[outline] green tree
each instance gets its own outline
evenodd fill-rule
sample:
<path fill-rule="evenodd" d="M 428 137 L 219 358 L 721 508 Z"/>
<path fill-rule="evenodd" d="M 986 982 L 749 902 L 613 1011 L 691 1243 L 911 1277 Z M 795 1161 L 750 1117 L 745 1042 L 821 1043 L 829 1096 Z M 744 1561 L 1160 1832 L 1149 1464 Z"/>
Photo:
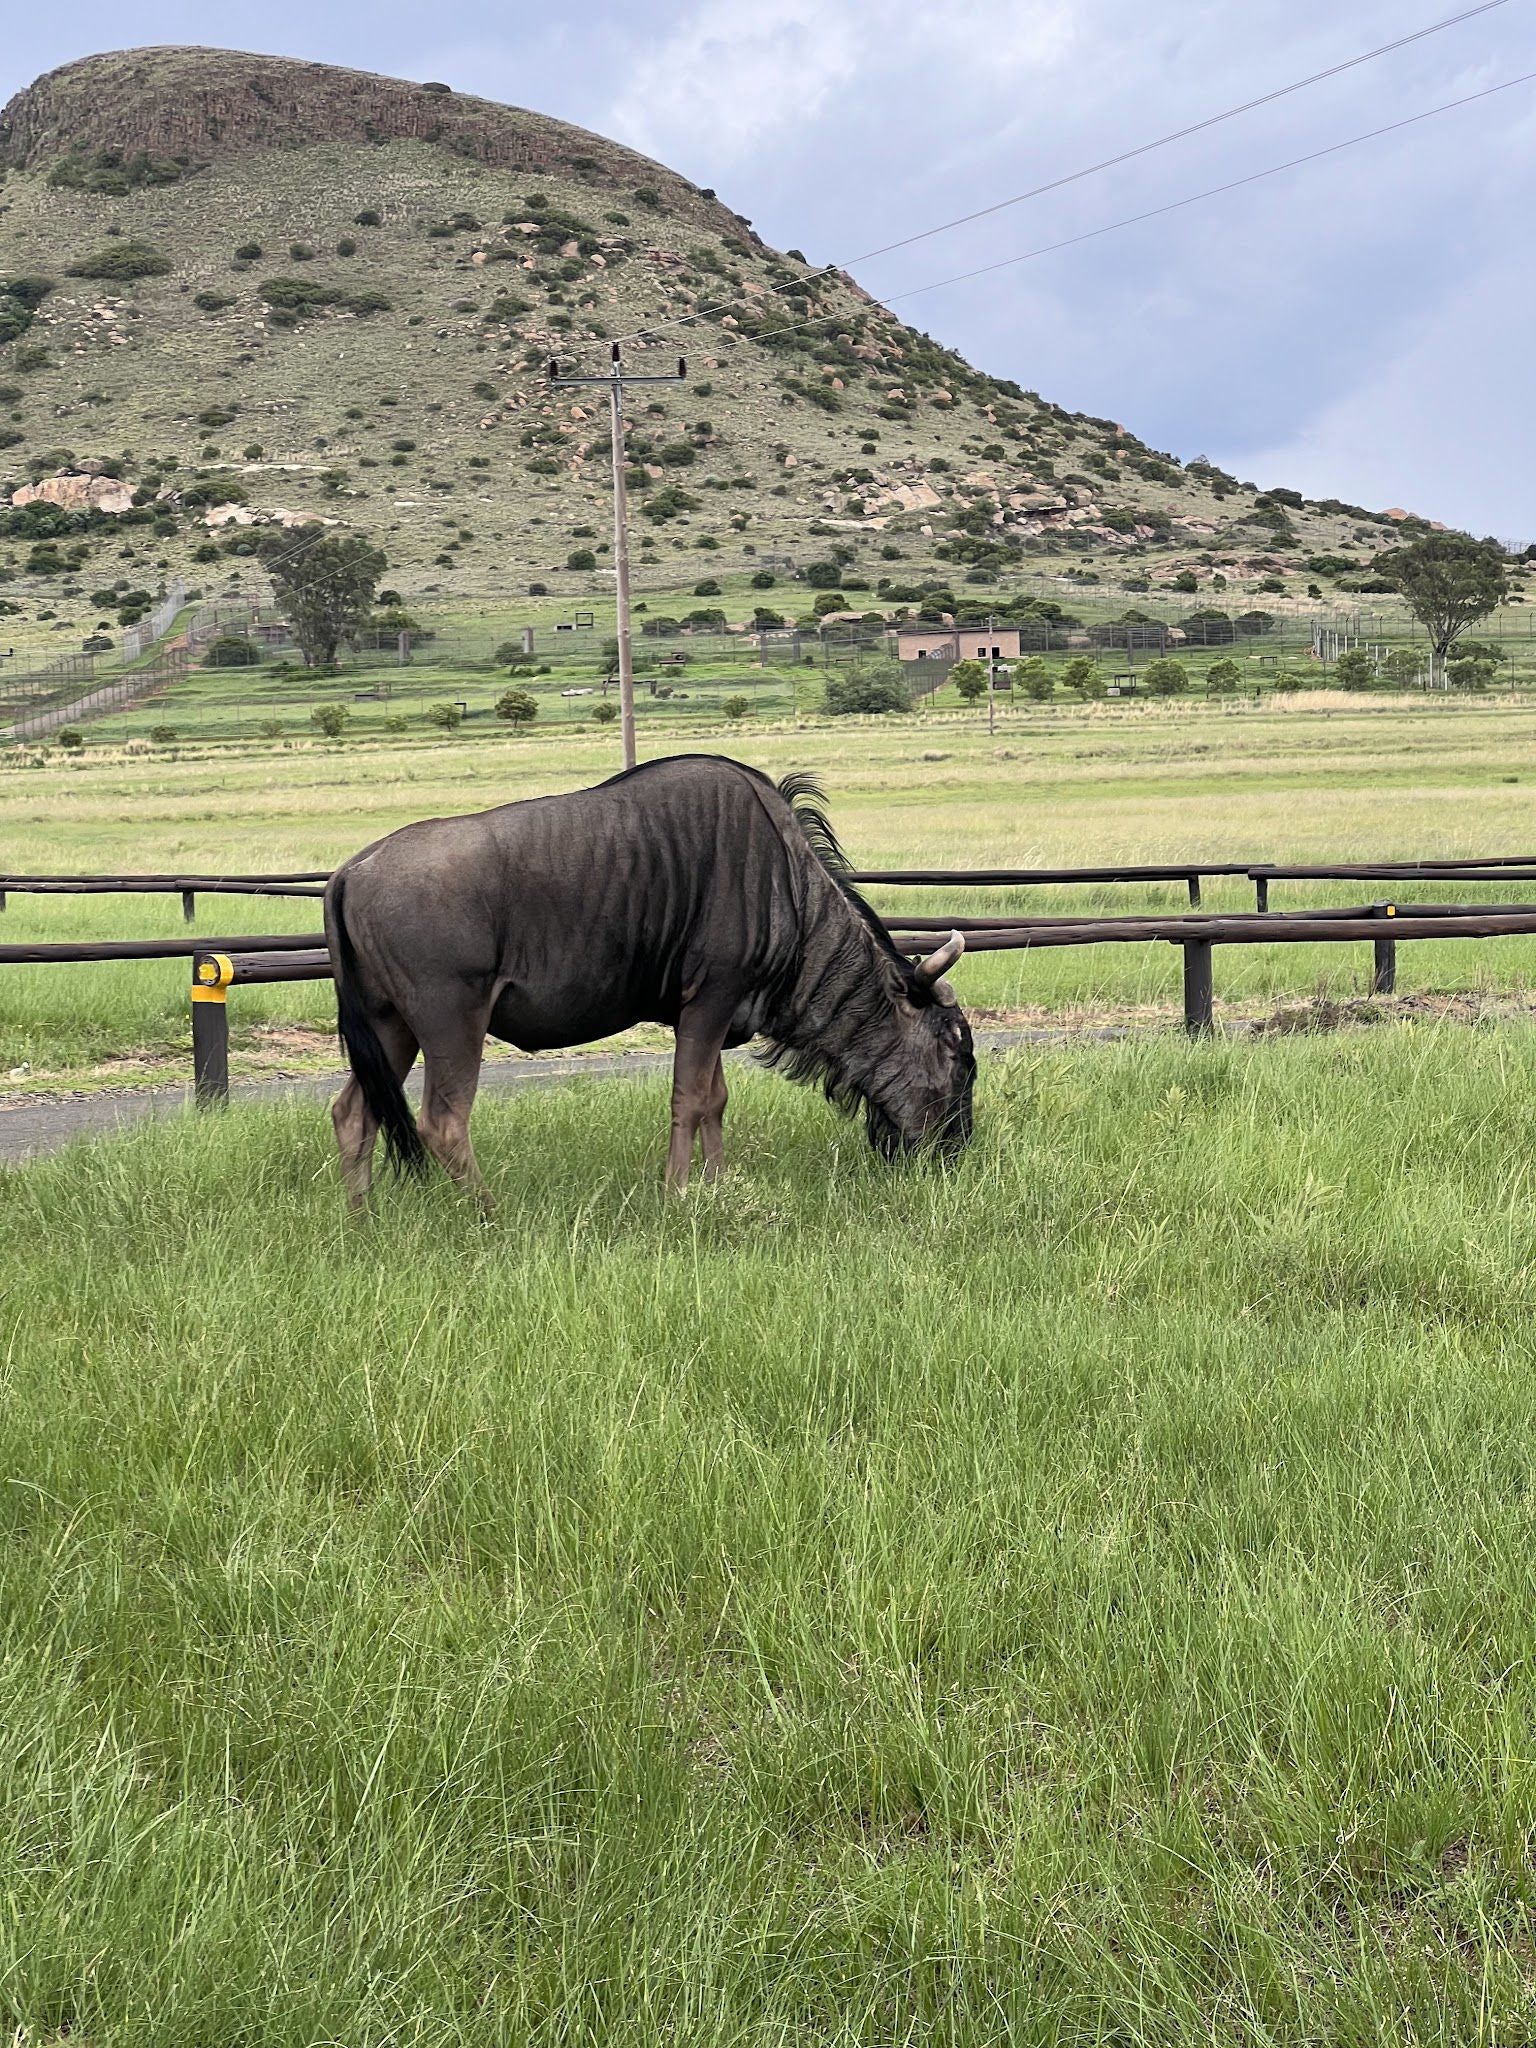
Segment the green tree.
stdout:
<path fill-rule="evenodd" d="M 1036 654 L 1021 661 L 1015 665 L 1013 680 L 1016 688 L 1022 691 L 1032 702 L 1047 702 L 1054 696 L 1054 681 L 1047 663 Z"/>
<path fill-rule="evenodd" d="M 1230 658 L 1224 658 L 1212 664 L 1206 675 L 1207 692 L 1211 695 L 1228 695 L 1236 693 L 1242 682 L 1242 672 L 1238 663 Z"/>
<path fill-rule="evenodd" d="M 494 708 L 497 717 L 515 726 L 523 726 L 531 723 L 537 717 L 538 705 L 532 694 L 525 689 L 513 688 L 504 693 L 498 700 Z"/>
<path fill-rule="evenodd" d="M 742 722 L 751 712 L 751 702 L 745 695 L 736 695 L 725 700 L 722 706 L 723 715 L 733 723 Z"/>
<path fill-rule="evenodd" d="M 1158 696 L 1170 696 L 1184 693 L 1188 688 L 1188 675 L 1184 665 L 1172 657 L 1162 656 L 1148 663 L 1143 675 L 1144 684 L 1150 694 Z"/>
<path fill-rule="evenodd" d="M 1449 686 L 1454 689 L 1478 692 L 1487 690 L 1496 678 L 1497 666 L 1481 652 L 1474 654 L 1460 653 L 1446 664 L 1446 676 Z"/>
<path fill-rule="evenodd" d="M 961 698 L 968 702 L 975 702 L 987 694 L 988 684 L 986 665 L 979 660 L 969 659 L 956 662 L 951 668 L 949 678 Z"/>
<path fill-rule="evenodd" d="M 1333 681 L 1338 688 L 1351 691 L 1358 691 L 1370 688 L 1375 679 L 1375 664 L 1369 652 L 1364 647 L 1354 647 L 1340 655 L 1334 667 Z"/>
<path fill-rule="evenodd" d="M 829 673 L 825 687 L 825 709 L 831 715 L 900 713 L 911 710 L 909 684 L 900 661 L 889 660 L 864 663 L 860 669 L 847 674 Z"/>
<path fill-rule="evenodd" d="M 1411 613 L 1425 629 L 1431 642 L 1431 682 L 1441 676 L 1450 651 L 1469 625 L 1489 614 L 1508 598 L 1510 590 L 1508 565 L 1502 549 L 1493 540 L 1477 541 L 1464 533 L 1429 534 L 1406 546 L 1381 553 L 1372 565 L 1375 575 L 1391 583 L 1403 597 Z"/>
<path fill-rule="evenodd" d="M 605 725 L 614 721 L 618 715 L 618 707 L 610 702 L 600 702 L 592 708 L 592 717 L 595 722 Z"/>
<path fill-rule="evenodd" d="M 310 722 L 326 737 L 335 739 L 340 737 L 350 718 L 349 707 L 339 703 L 328 703 L 314 707 L 310 714 Z"/>
<path fill-rule="evenodd" d="M 1392 650 L 1385 663 L 1385 673 L 1390 681 L 1399 688 L 1408 687 L 1418 680 L 1424 668 L 1423 658 L 1411 647 L 1400 647 Z"/>
<path fill-rule="evenodd" d="M 428 706 L 425 714 L 429 724 L 446 731 L 456 730 L 461 721 L 462 714 L 458 703 L 442 699 Z"/>
<path fill-rule="evenodd" d="M 1065 686 L 1085 701 L 1104 697 L 1106 687 L 1093 660 L 1089 656 L 1079 655 L 1072 658 L 1065 666 L 1062 672 L 1062 680 Z"/>
<path fill-rule="evenodd" d="M 376 585 L 387 564 L 383 552 L 361 536 L 331 532 L 309 523 L 298 530 L 268 533 L 258 545 L 258 553 L 273 583 L 275 597 L 308 666 L 331 666 L 340 640 L 366 627 L 372 615 Z"/>
<path fill-rule="evenodd" d="M 261 659 L 260 650 L 243 635 L 220 635 L 210 645 L 204 659 L 204 667 L 219 669 L 258 665 Z"/>

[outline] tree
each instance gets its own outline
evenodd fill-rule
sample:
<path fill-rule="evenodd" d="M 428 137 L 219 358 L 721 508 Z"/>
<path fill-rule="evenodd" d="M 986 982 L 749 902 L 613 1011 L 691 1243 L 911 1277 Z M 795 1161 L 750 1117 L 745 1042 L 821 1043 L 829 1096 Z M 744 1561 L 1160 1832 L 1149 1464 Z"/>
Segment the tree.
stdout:
<path fill-rule="evenodd" d="M 956 662 L 950 670 L 950 679 L 962 699 L 968 702 L 975 702 L 987 693 L 988 681 L 985 664 L 979 660 L 969 659 Z"/>
<path fill-rule="evenodd" d="M 830 674 L 825 685 L 825 709 L 831 716 L 909 712 L 911 703 L 907 678 L 900 663 L 896 661 L 867 662 L 859 669 L 846 675 Z"/>
<path fill-rule="evenodd" d="M 1054 682 L 1047 664 L 1039 655 L 1026 658 L 1015 665 L 1014 684 L 1034 702 L 1047 702 L 1054 696 Z"/>
<path fill-rule="evenodd" d="M 736 695 L 725 700 L 722 706 L 723 715 L 733 723 L 742 721 L 750 714 L 751 706 L 749 699 L 742 695 Z"/>
<path fill-rule="evenodd" d="M 1418 680 L 1424 666 L 1422 657 L 1411 647 L 1395 648 L 1388 656 L 1385 665 L 1385 672 L 1389 680 L 1397 687 L 1407 687 Z"/>
<path fill-rule="evenodd" d="M 258 545 L 258 553 L 271 577 L 278 606 L 290 626 L 307 666 L 331 666 L 341 639 L 366 627 L 373 612 L 375 587 L 387 564 L 384 554 L 363 536 L 328 532 L 311 523 L 298 530 L 267 534 Z"/>
<path fill-rule="evenodd" d="M 1509 597 L 1509 574 L 1503 550 L 1493 541 L 1476 541 L 1464 533 L 1431 533 L 1406 546 L 1381 553 L 1372 565 L 1374 573 L 1394 586 L 1431 639 L 1431 683 L 1442 675 L 1448 654 L 1466 628 L 1495 609 Z"/>
<path fill-rule="evenodd" d="M 327 738 L 339 738 L 349 720 L 350 714 L 348 707 L 338 703 L 330 703 L 317 706 L 310 712 L 310 722 Z"/>
<path fill-rule="evenodd" d="M 614 721 L 618 715 L 618 707 L 610 702 L 600 702 L 592 709 L 592 716 L 595 722 L 606 725 Z"/>
<path fill-rule="evenodd" d="M 1183 664 L 1170 657 L 1164 656 L 1155 659 L 1148 664 L 1144 672 L 1145 685 L 1150 695 L 1169 696 L 1184 693 L 1188 687 L 1188 676 Z"/>
<path fill-rule="evenodd" d="M 1375 680 L 1375 665 L 1368 651 L 1362 647 L 1354 647 L 1339 656 L 1334 669 L 1334 683 L 1341 689 L 1355 691 L 1368 689 Z"/>
<path fill-rule="evenodd" d="M 513 688 L 504 693 L 494 707 L 497 717 L 515 726 L 529 725 L 537 717 L 538 705 L 531 693 L 521 688 Z"/>
<path fill-rule="evenodd" d="M 1062 682 L 1085 701 L 1102 697 L 1105 693 L 1105 686 L 1092 659 L 1087 656 L 1079 655 L 1072 658 L 1065 666 L 1062 673 Z"/>
<path fill-rule="evenodd" d="M 1496 677 L 1496 664 L 1480 652 L 1475 654 L 1460 654 L 1446 664 L 1446 676 L 1449 686 L 1455 689 L 1478 692 L 1487 690 Z"/>
<path fill-rule="evenodd" d="M 1211 665 L 1206 677 L 1207 690 L 1209 695 L 1224 695 L 1235 694 L 1242 684 L 1242 673 L 1238 663 L 1230 658 L 1224 658 Z"/>
<path fill-rule="evenodd" d="M 428 706 L 425 714 L 428 722 L 434 726 L 450 732 L 456 729 L 461 721 L 462 715 L 459 704 L 443 699 Z"/>
<path fill-rule="evenodd" d="M 241 635 L 220 635 L 210 645 L 204 659 L 204 667 L 219 669 L 258 665 L 261 659 L 260 650 L 250 641 Z"/>

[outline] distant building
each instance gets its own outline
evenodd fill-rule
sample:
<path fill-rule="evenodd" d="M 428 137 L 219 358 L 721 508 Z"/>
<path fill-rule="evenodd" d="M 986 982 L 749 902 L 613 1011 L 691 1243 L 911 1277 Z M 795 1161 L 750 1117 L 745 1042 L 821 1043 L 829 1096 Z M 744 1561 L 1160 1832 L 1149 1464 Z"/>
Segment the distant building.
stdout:
<path fill-rule="evenodd" d="M 908 621 L 897 628 L 898 657 L 904 661 L 936 661 L 947 666 L 964 659 L 1017 660 L 1021 654 L 1021 628 L 1014 624 L 946 626 L 927 621 Z"/>

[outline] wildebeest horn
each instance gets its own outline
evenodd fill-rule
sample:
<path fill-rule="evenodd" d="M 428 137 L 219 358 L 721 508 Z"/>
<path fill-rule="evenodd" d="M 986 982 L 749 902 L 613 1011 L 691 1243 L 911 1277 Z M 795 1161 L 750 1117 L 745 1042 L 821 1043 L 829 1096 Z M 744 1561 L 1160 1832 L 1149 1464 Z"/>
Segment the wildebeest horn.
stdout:
<path fill-rule="evenodd" d="M 919 980 L 931 984 L 936 982 L 953 967 L 964 951 L 965 941 L 962 932 L 955 930 L 944 944 L 934 952 L 918 961 L 913 972 Z"/>

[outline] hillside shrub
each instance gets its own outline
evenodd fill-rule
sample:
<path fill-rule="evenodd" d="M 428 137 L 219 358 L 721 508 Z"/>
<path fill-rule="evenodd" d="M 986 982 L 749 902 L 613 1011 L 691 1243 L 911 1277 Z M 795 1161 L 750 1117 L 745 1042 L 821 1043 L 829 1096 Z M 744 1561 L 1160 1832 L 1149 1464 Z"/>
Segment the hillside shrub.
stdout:
<path fill-rule="evenodd" d="M 353 238 L 345 237 L 338 241 L 336 248 L 336 254 L 343 258 L 349 258 L 355 255 L 357 250 L 357 243 Z"/>
<path fill-rule="evenodd" d="M 1369 689 L 1375 680 L 1375 665 L 1370 654 L 1364 647 L 1350 648 L 1339 656 L 1334 668 L 1333 683 L 1340 689 L 1354 691 Z"/>
<path fill-rule="evenodd" d="M 988 684 L 986 668 L 982 660 L 966 659 L 955 663 L 950 670 L 949 679 L 953 684 L 959 696 L 966 702 L 975 702 L 987 694 Z"/>
<path fill-rule="evenodd" d="M 1031 700 L 1037 702 L 1049 701 L 1054 695 L 1054 680 L 1047 664 L 1039 655 L 1026 658 L 1015 665 L 1014 684 Z"/>
<path fill-rule="evenodd" d="M 234 248 L 233 255 L 236 260 L 242 262 L 251 262 L 259 259 L 263 253 L 262 245 L 254 241 L 247 241 Z"/>
<path fill-rule="evenodd" d="M 350 712 L 348 706 L 338 703 L 328 703 L 314 707 L 310 714 L 310 722 L 324 736 L 335 739 L 340 737 L 350 719 Z"/>
<path fill-rule="evenodd" d="M 750 579 L 751 587 L 756 589 L 765 590 L 775 587 L 776 579 L 774 572 L 759 569 Z"/>
<path fill-rule="evenodd" d="M 382 214 L 378 209 L 370 208 L 361 209 L 353 218 L 355 226 L 378 228 L 382 225 Z"/>
<path fill-rule="evenodd" d="M 123 240 L 109 243 L 68 265 L 67 272 L 71 276 L 122 281 L 169 273 L 172 268 L 170 259 L 151 245 L 131 240 Z"/>
<path fill-rule="evenodd" d="M 1206 675 L 1207 692 L 1211 695 L 1230 695 L 1236 693 L 1242 682 L 1242 672 L 1238 663 L 1230 658 L 1225 658 L 1212 664 Z"/>
<path fill-rule="evenodd" d="M 76 729 L 66 727 L 58 731 L 55 736 L 55 743 L 64 751 L 77 751 L 83 749 L 85 742 L 83 734 Z"/>
<path fill-rule="evenodd" d="M 725 700 L 721 708 L 726 719 L 734 723 L 742 721 L 750 714 L 752 707 L 749 699 L 743 695 L 736 695 Z"/>
<path fill-rule="evenodd" d="M 168 724 L 157 724 L 150 728 L 149 737 L 155 743 L 161 745 L 173 744 L 178 736 L 177 728 Z"/>
<path fill-rule="evenodd" d="M 312 260 L 317 252 L 310 244 L 295 241 L 289 244 L 288 253 L 291 261 L 304 262 Z"/>
<path fill-rule="evenodd" d="M 594 570 L 596 566 L 595 553 L 589 549 L 576 549 L 568 555 L 565 566 L 568 571 L 586 572 Z"/>
<path fill-rule="evenodd" d="M 192 303 L 199 309 L 207 313 L 216 313 L 237 302 L 234 296 L 209 290 L 205 290 L 194 294 Z"/>
<path fill-rule="evenodd" d="M 610 702 L 603 701 L 596 704 L 592 709 L 592 717 L 595 722 L 601 725 L 612 723 L 618 716 L 618 707 Z"/>
<path fill-rule="evenodd" d="M 437 728 L 447 731 L 457 730 L 463 715 L 458 704 L 443 699 L 428 706 L 425 715 L 428 723 Z"/>

